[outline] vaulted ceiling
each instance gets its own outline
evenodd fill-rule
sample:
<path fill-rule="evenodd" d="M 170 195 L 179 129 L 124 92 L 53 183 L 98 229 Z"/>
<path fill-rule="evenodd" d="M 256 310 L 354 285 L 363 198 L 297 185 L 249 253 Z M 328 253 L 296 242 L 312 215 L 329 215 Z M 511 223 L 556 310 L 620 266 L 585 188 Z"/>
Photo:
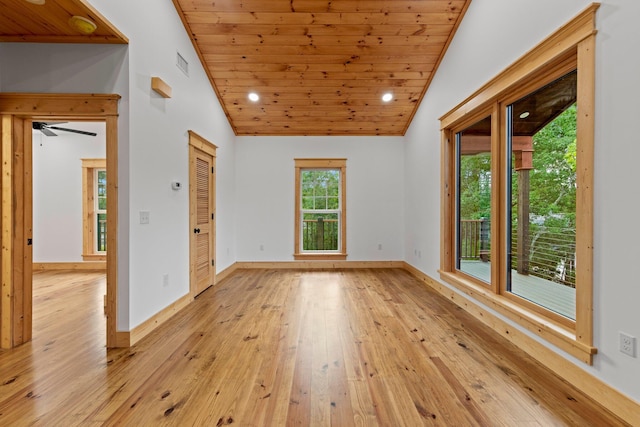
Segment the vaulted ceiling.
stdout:
<path fill-rule="evenodd" d="M 173 0 L 234 130 L 239 135 L 404 135 L 436 70 L 471 0 Z M 261 98 L 255 103 L 247 98 L 252 91 Z M 391 100 L 385 103 L 381 98 L 386 93 L 391 94 Z"/>
<path fill-rule="evenodd" d="M 181 18 L 233 129 L 237 135 L 403 135 L 408 128 L 439 64 L 471 0 L 172 0 Z M 127 43 L 127 38 L 105 19 L 85 0 L 47 0 L 41 5 L 42 0 L 0 0 L 0 41 L 98 43 Z M 95 33 L 83 34 L 70 26 L 69 21 L 74 15 L 96 23 Z M 259 95 L 259 101 L 250 101 L 250 92 Z M 382 101 L 383 94 L 390 94 L 390 102 Z"/>

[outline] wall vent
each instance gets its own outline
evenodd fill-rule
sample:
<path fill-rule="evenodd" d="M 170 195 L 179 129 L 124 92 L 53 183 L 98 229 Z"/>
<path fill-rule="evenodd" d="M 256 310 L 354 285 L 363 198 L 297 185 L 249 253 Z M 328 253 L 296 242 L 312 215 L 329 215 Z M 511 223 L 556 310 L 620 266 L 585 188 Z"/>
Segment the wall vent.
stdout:
<path fill-rule="evenodd" d="M 186 59 L 178 52 L 177 53 L 177 61 L 176 63 L 177 67 L 183 71 L 185 75 L 189 76 L 189 75 L 188 67 L 189 65 Z"/>

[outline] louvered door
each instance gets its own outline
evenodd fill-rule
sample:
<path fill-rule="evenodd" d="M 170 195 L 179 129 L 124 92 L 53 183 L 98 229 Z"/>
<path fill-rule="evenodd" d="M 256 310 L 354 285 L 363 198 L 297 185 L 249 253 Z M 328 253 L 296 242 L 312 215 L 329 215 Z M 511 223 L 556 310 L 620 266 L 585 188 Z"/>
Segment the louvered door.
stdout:
<path fill-rule="evenodd" d="M 215 239 L 214 186 L 215 181 L 214 174 L 214 163 L 215 157 L 208 153 L 195 147 L 191 147 L 190 166 L 190 227 L 191 239 L 190 244 L 191 250 L 190 263 L 191 287 L 192 295 L 196 296 L 214 284 L 215 274 L 215 248 L 214 243 Z"/>

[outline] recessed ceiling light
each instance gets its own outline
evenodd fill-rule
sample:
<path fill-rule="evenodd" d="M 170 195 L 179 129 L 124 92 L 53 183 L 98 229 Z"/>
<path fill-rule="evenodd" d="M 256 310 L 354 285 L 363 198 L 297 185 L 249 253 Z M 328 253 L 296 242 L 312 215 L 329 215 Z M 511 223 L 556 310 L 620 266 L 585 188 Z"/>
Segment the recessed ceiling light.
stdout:
<path fill-rule="evenodd" d="M 393 94 L 391 93 L 385 93 L 382 97 L 382 101 L 384 102 L 388 102 L 392 100 L 393 96 Z"/>
<path fill-rule="evenodd" d="M 257 102 L 260 99 L 258 94 L 254 92 L 252 92 L 248 94 L 248 98 L 253 102 Z"/>
<path fill-rule="evenodd" d="M 24 0 L 26 1 L 33 4 L 38 5 L 43 5 L 45 4 L 45 0 Z"/>
<path fill-rule="evenodd" d="M 530 112 L 526 111 L 522 113 L 518 116 L 522 119 L 526 119 L 528 116 L 529 118 Z"/>
<path fill-rule="evenodd" d="M 80 16 L 72 16 L 68 22 L 71 27 L 82 34 L 86 35 L 90 35 L 97 29 L 97 25 L 92 21 L 84 17 Z"/>

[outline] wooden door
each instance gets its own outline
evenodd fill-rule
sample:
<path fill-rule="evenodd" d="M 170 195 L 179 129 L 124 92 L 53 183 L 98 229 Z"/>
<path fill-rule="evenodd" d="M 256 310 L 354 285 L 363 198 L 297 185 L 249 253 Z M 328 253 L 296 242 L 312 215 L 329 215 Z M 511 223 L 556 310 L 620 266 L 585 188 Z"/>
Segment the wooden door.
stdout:
<path fill-rule="evenodd" d="M 11 348 L 31 340 L 32 334 L 32 244 L 33 240 L 32 229 L 32 138 L 31 121 L 9 115 L 3 115 L 1 119 L 1 142 L 2 146 L 0 155 L 2 172 L 2 217 L 1 236 L 2 246 L 1 283 L 2 291 L 0 295 L 0 348 Z"/>
<path fill-rule="evenodd" d="M 215 147 L 195 134 L 190 132 L 190 262 L 190 288 L 192 296 L 196 296 L 214 284 L 215 280 Z"/>

